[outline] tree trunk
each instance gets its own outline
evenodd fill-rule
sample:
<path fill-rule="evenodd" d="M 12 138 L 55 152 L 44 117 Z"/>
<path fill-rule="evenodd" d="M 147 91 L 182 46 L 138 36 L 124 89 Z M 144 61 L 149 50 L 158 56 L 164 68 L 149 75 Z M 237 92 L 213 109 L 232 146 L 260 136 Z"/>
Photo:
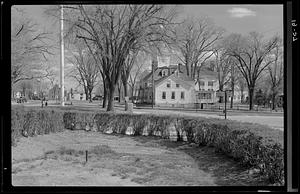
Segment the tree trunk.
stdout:
<path fill-rule="evenodd" d="M 134 84 L 131 89 L 131 90 L 132 103 L 134 103 L 134 97 L 135 95 Z"/>
<path fill-rule="evenodd" d="M 186 60 L 186 64 L 187 76 L 192 77 L 192 72 L 191 70 L 192 66 L 191 68 L 191 63 L 188 56 L 187 56 Z"/>
<path fill-rule="evenodd" d="M 107 108 L 108 94 L 108 85 L 107 81 L 104 76 L 102 76 L 103 84 L 103 99 L 102 108 Z"/>
<path fill-rule="evenodd" d="M 222 91 L 223 91 L 223 84 L 219 84 L 219 90 Z"/>
<path fill-rule="evenodd" d="M 272 98 L 272 110 L 275 110 L 275 96 L 276 96 L 273 91 Z"/>
<path fill-rule="evenodd" d="M 124 96 L 127 97 L 128 95 L 128 86 L 127 81 L 122 81 L 124 90 Z"/>
<path fill-rule="evenodd" d="M 92 90 L 94 89 L 90 88 L 89 91 L 89 102 L 92 102 Z"/>
<path fill-rule="evenodd" d="M 134 93 L 133 91 L 134 96 L 139 96 L 139 93 L 140 89 L 134 89 Z"/>
<path fill-rule="evenodd" d="M 86 96 L 87 97 L 85 97 L 87 101 L 88 99 L 88 91 L 87 86 L 84 86 L 84 92 Z"/>
<path fill-rule="evenodd" d="M 107 106 L 108 93 L 106 88 L 104 86 L 103 100 L 102 104 L 102 108 L 106 108 Z"/>
<path fill-rule="evenodd" d="M 232 87 L 232 91 L 231 100 L 230 107 L 232 110 L 233 106 L 233 102 L 234 92 L 234 87 Z"/>
<path fill-rule="evenodd" d="M 124 96 L 125 98 L 128 97 L 128 85 L 127 80 L 122 80 L 124 91 Z M 126 107 L 128 107 L 128 101 L 125 100 L 125 111 L 127 111 Z"/>
<path fill-rule="evenodd" d="M 224 97 L 220 96 L 219 99 L 219 103 L 223 103 L 224 101 Z M 222 83 L 221 85 L 219 81 L 219 91 L 223 91 L 223 85 Z"/>
<path fill-rule="evenodd" d="M 118 101 L 120 104 L 121 100 L 121 84 L 119 82 L 118 87 L 118 91 L 119 97 Z"/>
<path fill-rule="evenodd" d="M 245 102 L 244 101 L 244 93 L 243 95 L 244 89 L 239 90 L 241 91 L 241 103 Z"/>
<path fill-rule="evenodd" d="M 254 87 L 250 86 L 249 89 L 249 110 L 253 110 L 253 101 L 254 91 Z"/>
<path fill-rule="evenodd" d="M 27 95 L 25 95 L 26 93 L 26 88 L 24 88 L 26 87 L 22 88 L 22 95 L 25 96 Z"/>
<path fill-rule="evenodd" d="M 110 85 L 108 93 L 108 100 L 107 111 L 114 111 L 114 99 L 115 85 L 111 84 Z"/>
<path fill-rule="evenodd" d="M 107 97 L 108 99 L 107 91 L 103 96 L 102 108 L 106 108 L 107 106 Z"/>

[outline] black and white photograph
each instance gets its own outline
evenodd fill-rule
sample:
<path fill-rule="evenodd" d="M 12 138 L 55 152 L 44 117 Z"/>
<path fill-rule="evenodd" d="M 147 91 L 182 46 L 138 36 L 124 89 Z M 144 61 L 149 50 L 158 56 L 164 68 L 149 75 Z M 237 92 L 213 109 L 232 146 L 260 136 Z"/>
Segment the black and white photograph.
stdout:
<path fill-rule="evenodd" d="M 207 186 L 211 187 L 228 186 L 268 186 L 277 187 L 286 185 L 285 132 L 286 90 L 284 4 L 152 4 L 88 4 L 11 5 L 11 45 L 10 49 L 11 93 L 11 183 L 13 187 L 42 186 L 86 187 L 125 186 L 135 187 L 162 186 Z"/>

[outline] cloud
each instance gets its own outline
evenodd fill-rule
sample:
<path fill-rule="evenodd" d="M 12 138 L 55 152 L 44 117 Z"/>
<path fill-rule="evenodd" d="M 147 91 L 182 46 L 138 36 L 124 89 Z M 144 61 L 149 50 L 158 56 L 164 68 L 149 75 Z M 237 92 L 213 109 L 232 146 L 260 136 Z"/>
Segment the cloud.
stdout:
<path fill-rule="evenodd" d="M 227 11 L 228 12 L 229 12 L 231 17 L 240 18 L 246 17 L 249 16 L 256 16 L 256 12 L 253 11 L 249 9 L 245 8 L 235 7 L 236 8 L 232 8 Z"/>

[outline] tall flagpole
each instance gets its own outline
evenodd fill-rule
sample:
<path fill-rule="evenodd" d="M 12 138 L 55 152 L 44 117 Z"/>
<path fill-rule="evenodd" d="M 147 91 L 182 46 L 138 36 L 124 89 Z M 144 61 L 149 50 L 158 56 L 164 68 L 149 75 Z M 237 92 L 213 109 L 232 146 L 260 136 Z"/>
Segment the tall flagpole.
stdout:
<path fill-rule="evenodd" d="M 65 105 L 64 100 L 64 45 L 63 34 L 64 36 L 63 31 L 63 5 L 61 5 L 61 10 L 60 27 L 61 27 L 60 32 L 60 43 L 61 55 L 60 72 L 60 78 L 61 94 L 61 106 L 64 106 Z"/>

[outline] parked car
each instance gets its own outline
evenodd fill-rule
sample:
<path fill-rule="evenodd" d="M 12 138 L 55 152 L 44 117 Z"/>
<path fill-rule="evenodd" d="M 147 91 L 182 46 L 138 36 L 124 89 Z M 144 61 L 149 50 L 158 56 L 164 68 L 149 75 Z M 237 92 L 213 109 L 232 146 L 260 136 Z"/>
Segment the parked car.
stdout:
<path fill-rule="evenodd" d="M 102 100 L 104 98 L 101 96 L 95 96 L 91 99 L 94 100 Z"/>
<path fill-rule="evenodd" d="M 133 102 L 134 104 L 138 103 L 138 96 L 134 96 L 129 98 L 130 102 Z"/>
<path fill-rule="evenodd" d="M 27 99 L 23 96 L 20 97 L 16 99 L 17 101 L 17 103 L 22 103 L 27 102 Z"/>
<path fill-rule="evenodd" d="M 119 101 L 119 96 L 115 96 L 114 99 L 114 101 Z"/>
<path fill-rule="evenodd" d="M 32 100 L 41 100 L 41 98 L 37 96 L 33 96 Z"/>

